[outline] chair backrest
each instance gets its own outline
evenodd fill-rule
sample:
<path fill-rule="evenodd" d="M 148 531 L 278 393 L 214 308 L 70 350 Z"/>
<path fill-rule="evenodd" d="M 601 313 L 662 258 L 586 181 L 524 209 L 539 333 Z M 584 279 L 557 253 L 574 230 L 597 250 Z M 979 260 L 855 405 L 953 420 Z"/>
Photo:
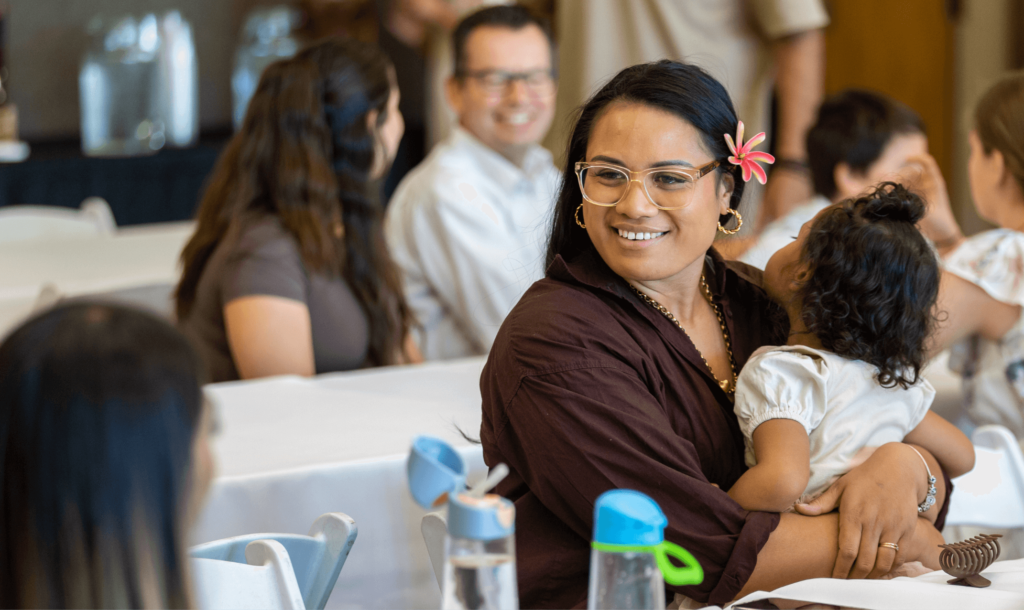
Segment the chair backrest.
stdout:
<path fill-rule="evenodd" d="M 211 559 L 195 558 L 191 559 L 191 571 L 197 606 L 202 610 L 215 610 L 240 608 L 278 610 L 300 610 L 304 608 L 302 597 L 288 553 L 280 543 L 270 540 L 257 540 L 248 544 L 244 551 L 246 562 L 241 563 Z"/>
<path fill-rule="evenodd" d="M 1015 528 L 1024 527 L 1024 455 L 1018 442 L 1009 430 L 1002 426 L 986 425 L 976 429 L 972 436 L 976 454 L 975 467 L 968 473 L 954 480 L 955 491 L 952 496 L 946 522 L 947 526 L 965 525 L 998 528 Z"/>
<path fill-rule="evenodd" d="M 174 320 L 174 295 L 175 283 L 162 283 L 128 287 L 96 293 L 81 295 L 82 297 L 92 299 L 107 300 L 145 309 L 150 312 L 169 320 Z"/>
<path fill-rule="evenodd" d="M 32 314 L 37 313 L 50 308 L 57 304 L 64 298 L 63 294 L 55 284 L 47 282 L 41 288 L 32 306 Z"/>
<path fill-rule="evenodd" d="M 199 545 L 190 549 L 190 557 L 241 563 L 245 563 L 248 545 L 257 540 L 272 540 L 282 545 L 289 555 L 301 596 L 307 610 L 321 610 L 325 607 L 347 557 L 357 537 L 358 529 L 353 519 L 344 513 L 327 513 L 319 517 L 312 526 L 308 536 L 293 534 L 253 534 L 223 539 Z"/>
<path fill-rule="evenodd" d="M 105 200 L 97 197 L 92 197 L 84 200 L 79 210 L 54 206 L 28 205 L 3 206 L 0 210 L 0 243 L 9 243 L 51 237 L 91 236 L 110 235 L 116 231 L 116 223 L 109 206 Z"/>
<path fill-rule="evenodd" d="M 442 512 L 427 513 L 421 520 L 421 531 L 438 586 L 443 590 L 442 580 L 444 569 L 444 551 L 445 540 L 448 532 L 447 528 L 446 515 Z"/>

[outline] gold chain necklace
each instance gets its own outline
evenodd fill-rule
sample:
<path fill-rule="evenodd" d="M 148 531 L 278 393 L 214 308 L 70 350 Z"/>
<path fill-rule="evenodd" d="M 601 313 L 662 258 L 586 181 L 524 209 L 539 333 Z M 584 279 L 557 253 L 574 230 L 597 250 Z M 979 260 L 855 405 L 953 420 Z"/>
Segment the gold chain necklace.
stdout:
<path fill-rule="evenodd" d="M 727 394 L 731 395 L 735 392 L 737 377 L 734 359 L 731 347 L 731 343 L 721 310 L 714 302 L 708 285 L 703 274 L 700 280 L 700 286 L 706 299 L 714 311 L 719 322 L 729 360 L 732 377 L 725 380 L 719 380 L 708 361 L 700 351 L 678 319 L 665 307 L 635 287 L 631 286 L 638 296 L 661 313 L 679 328 L 694 346 L 709 372 L 719 385 Z"/>

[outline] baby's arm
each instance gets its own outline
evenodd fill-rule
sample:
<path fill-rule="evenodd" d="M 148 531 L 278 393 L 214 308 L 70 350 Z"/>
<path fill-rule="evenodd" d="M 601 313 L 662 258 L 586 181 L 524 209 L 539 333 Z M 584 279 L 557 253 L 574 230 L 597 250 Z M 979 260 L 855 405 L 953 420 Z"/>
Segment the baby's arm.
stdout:
<path fill-rule="evenodd" d="M 781 512 L 790 508 L 805 490 L 810 476 L 809 438 L 804 427 L 800 422 L 788 419 L 770 419 L 759 425 L 753 432 L 752 439 L 757 463 L 739 478 L 727 494 L 747 510 Z"/>
<path fill-rule="evenodd" d="M 916 445 L 928 450 L 941 465 L 950 478 L 959 477 L 974 468 L 975 455 L 972 443 L 960 430 L 935 413 L 929 411 L 919 425 L 912 430 L 904 439 L 905 443 Z M 922 515 L 934 522 L 939 508 L 935 505 Z M 932 472 L 932 476 L 941 477 L 941 473 Z"/>

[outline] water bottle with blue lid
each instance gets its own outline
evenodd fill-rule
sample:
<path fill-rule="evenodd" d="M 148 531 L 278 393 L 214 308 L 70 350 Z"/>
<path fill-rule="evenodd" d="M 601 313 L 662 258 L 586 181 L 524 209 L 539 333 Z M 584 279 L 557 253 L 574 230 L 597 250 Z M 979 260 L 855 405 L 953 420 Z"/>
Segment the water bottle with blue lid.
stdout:
<path fill-rule="evenodd" d="M 696 559 L 686 550 L 664 539 L 664 529 L 669 522 L 654 499 L 636 491 L 620 489 L 608 491 L 600 496 L 595 504 L 588 600 L 588 609 L 637 609 L 666 608 L 664 582 L 674 585 L 700 584 L 703 580 L 703 571 Z M 685 564 L 678 567 L 670 561 L 670 555 Z"/>
<path fill-rule="evenodd" d="M 518 608 L 518 596 L 514 546 L 515 518 L 514 504 L 496 494 L 485 494 L 509 472 L 503 463 L 495 467 L 485 481 L 468 492 L 465 487 L 465 466 L 461 456 L 445 442 L 434 438 L 422 436 L 414 440 L 407 464 L 407 471 L 410 489 L 416 502 L 425 508 L 435 508 L 448 503 L 447 531 L 442 586 L 442 610 L 486 609 L 511 610 Z"/>

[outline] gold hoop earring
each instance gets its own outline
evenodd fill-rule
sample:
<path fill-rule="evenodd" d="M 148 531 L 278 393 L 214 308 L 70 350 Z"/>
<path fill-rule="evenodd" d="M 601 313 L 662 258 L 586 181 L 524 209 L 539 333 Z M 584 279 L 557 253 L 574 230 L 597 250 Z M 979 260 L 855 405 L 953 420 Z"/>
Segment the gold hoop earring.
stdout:
<path fill-rule="evenodd" d="M 574 215 L 575 220 L 577 225 L 586 230 L 585 224 L 580 220 L 579 213 L 583 206 L 582 202 L 576 209 Z"/>
<path fill-rule="evenodd" d="M 720 222 L 717 227 L 718 231 L 724 234 L 729 235 L 733 235 L 739 232 L 742 226 L 743 222 L 741 214 L 737 211 L 733 209 L 729 209 L 727 213 L 735 216 L 737 223 L 736 227 L 733 229 L 726 229 Z"/>

